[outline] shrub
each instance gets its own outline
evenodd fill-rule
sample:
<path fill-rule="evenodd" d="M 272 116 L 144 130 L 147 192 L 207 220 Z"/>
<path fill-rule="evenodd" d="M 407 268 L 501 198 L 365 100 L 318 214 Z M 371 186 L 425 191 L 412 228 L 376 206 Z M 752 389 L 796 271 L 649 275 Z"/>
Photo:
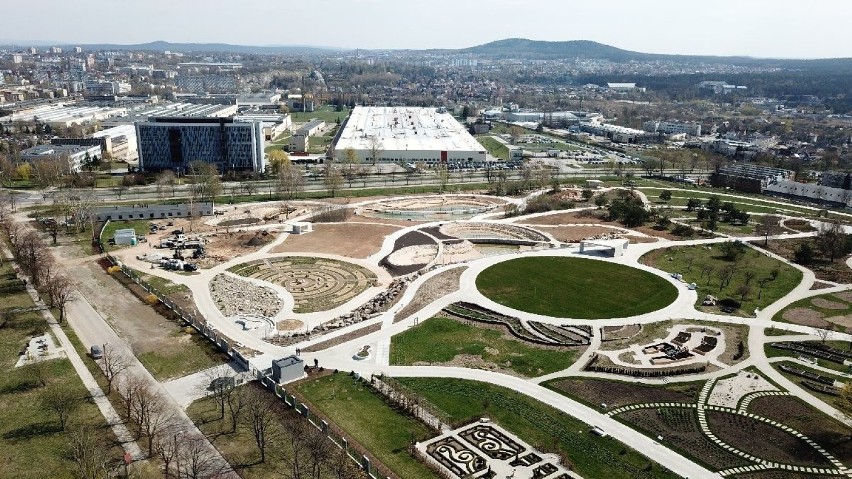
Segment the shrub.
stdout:
<path fill-rule="evenodd" d="M 159 299 L 155 294 L 151 293 L 145 297 L 145 302 L 150 305 L 154 305 L 158 303 Z"/>
<path fill-rule="evenodd" d="M 353 212 L 352 208 L 336 208 L 332 206 L 325 206 L 320 212 L 309 218 L 309 221 L 315 223 L 322 223 L 341 222 L 345 221 L 352 216 Z"/>
<path fill-rule="evenodd" d="M 687 225 L 681 224 L 676 224 L 672 230 L 672 234 L 682 237 L 690 237 L 695 234 L 695 230 L 691 227 Z"/>
<path fill-rule="evenodd" d="M 107 269 L 107 273 L 111 275 L 117 274 L 117 273 L 121 272 L 121 268 L 118 266 L 111 266 Z"/>

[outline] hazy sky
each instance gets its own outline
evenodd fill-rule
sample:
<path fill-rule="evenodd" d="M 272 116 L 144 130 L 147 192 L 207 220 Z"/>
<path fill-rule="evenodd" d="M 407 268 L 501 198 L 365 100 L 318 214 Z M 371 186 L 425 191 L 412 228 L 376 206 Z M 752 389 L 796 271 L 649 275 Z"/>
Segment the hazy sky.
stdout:
<path fill-rule="evenodd" d="M 298 1 L 248 0 L 38 0 L 39 9 L 16 9 L 18 20 L 3 22 L 0 41 L 53 41 L 65 43 L 142 43 L 157 40 L 176 42 L 216 42 L 250 45 L 310 45 L 355 48 L 461 48 L 510 37 L 550 40 L 588 39 L 640 52 L 810 58 L 817 57 L 852 57 L 852 0 L 610 0 L 321 0 Z"/>

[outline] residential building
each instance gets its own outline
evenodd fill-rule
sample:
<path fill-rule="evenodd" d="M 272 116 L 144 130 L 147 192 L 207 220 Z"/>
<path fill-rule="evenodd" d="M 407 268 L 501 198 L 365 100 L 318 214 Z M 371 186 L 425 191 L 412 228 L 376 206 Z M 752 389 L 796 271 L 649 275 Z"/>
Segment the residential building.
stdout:
<path fill-rule="evenodd" d="M 644 130 L 653 133 L 661 133 L 667 135 L 673 135 L 684 134 L 692 136 L 701 136 L 701 124 L 693 122 L 667 121 L 648 121 L 643 124 Z"/>
<path fill-rule="evenodd" d="M 55 158 L 63 158 L 67 160 L 68 164 L 68 173 L 76 173 L 81 171 L 84 164 L 88 158 L 100 157 L 102 154 L 100 145 L 87 146 L 73 145 L 41 145 L 20 151 L 20 157 L 22 161 L 32 162 Z"/>

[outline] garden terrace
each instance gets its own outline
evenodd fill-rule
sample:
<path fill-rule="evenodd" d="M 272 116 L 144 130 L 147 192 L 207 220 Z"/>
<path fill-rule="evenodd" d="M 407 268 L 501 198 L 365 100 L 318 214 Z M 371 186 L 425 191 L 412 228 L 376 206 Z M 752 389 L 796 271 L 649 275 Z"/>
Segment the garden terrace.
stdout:
<path fill-rule="evenodd" d="M 441 225 L 439 230 L 444 237 L 472 240 L 497 240 L 531 242 L 549 242 L 549 238 L 545 235 L 534 230 L 510 224 L 473 222 L 452 222 Z"/>
<path fill-rule="evenodd" d="M 646 271 L 606 261 L 571 257 L 536 256 L 508 260 L 489 267 L 480 273 L 476 279 L 476 286 L 483 295 L 504 306 L 531 313 L 562 318 L 591 319 L 622 318 L 649 313 L 664 308 L 676 300 L 679 291 L 668 280 Z"/>
<path fill-rule="evenodd" d="M 706 371 L 707 366 L 703 364 L 683 367 L 667 368 L 632 368 L 614 365 L 598 364 L 600 356 L 594 353 L 583 369 L 585 371 L 636 377 L 645 378 L 658 378 L 670 376 L 682 375 L 699 374 Z"/>
<path fill-rule="evenodd" d="M 780 349 L 784 349 L 817 357 L 839 364 L 844 364 L 845 360 L 849 358 L 849 353 L 843 352 L 836 349 L 825 346 L 802 342 L 772 342 L 769 346 Z"/>
<path fill-rule="evenodd" d="M 591 407 L 600 407 L 603 403 L 610 410 L 629 405 L 656 402 L 681 403 L 685 405 L 695 403 L 703 383 L 699 382 L 675 383 L 663 385 L 653 385 L 605 379 L 587 378 L 561 378 L 542 383 L 545 387 L 577 400 Z"/>
<path fill-rule="evenodd" d="M 591 326 L 582 325 L 578 326 L 555 326 L 550 324 L 533 321 L 528 321 L 527 326 L 539 334 L 560 344 L 569 345 L 589 345 L 592 337 Z"/>
<path fill-rule="evenodd" d="M 785 372 L 826 385 L 833 386 L 835 382 L 834 378 L 818 374 L 812 371 L 800 368 L 787 364 L 782 363 L 777 367 Z"/>
<path fill-rule="evenodd" d="M 518 318 L 503 315 L 486 308 L 471 303 L 459 302 L 447 306 L 442 310 L 447 314 L 473 321 L 494 324 L 498 324 L 504 326 L 514 336 L 522 340 L 545 345 L 558 345 L 556 341 L 540 337 L 532 333 L 526 329 Z"/>
<path fill-rule="evenodd" d="M 292 295 L 295 302 L 294 313 L 306 313 L 329 310 L 344 304 L 375 284 L 378 279 L 375 274 L 359 265 L 331 259 L 307 257 L 282 257 L 255 261 L 230 268 L 229 271 L 239 275 L 265 281 L 282 286 Z"/>

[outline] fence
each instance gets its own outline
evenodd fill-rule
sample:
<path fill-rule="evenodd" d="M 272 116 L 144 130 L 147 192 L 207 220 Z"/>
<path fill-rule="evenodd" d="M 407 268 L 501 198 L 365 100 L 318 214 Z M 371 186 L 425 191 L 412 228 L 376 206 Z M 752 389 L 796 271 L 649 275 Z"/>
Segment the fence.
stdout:
<path fill-rule="evenodd" d="M 336 434 L 325 420 L 311 412 L 307 405 L 298 401 L 297 396 L 288 394 L 286 390 L 269 377 L 264 377 L 259 380 L 263 386 L 271 392 L 287 406 L 294 409 L 298 414 L 323 433 L 332 443 L 345 452 L 350 459 L 355 463 L 372 479 L 390 479 L 388 476 L 382 477 L 367 455 L 358 453 L 354 448 L 350 447 L 349 442 L 343 435 Z"/>
<path fill-rule="evenodd" d="M 365 455 L 357 457 L 353 454 L 354 450 L 350 450 L 349 443 L 345 437 L 336 435 L 332 432 L 327 422 L 311 414 L 307 406 L 298 402 L 295 396 L 290 395 L 263 372 L 252 367 L 248 359 L 237 350 L 233 348 L 233 340 L 224 335 L 208 324 L 204 318 L 188 312 L 172 301 L 163 293 L 141 278 L 137 272 L 123 264 L 110 254 L 106 252 L 99 234 L 98 239 L 98 246 L 101 252 L 111 265 L 119 267 L 122 273 L 147 292 L 156 296 L 160 302 L 176 314 L 182 322 L 192 327 L 210 341 L 233 360 L 237 362 L 259 380 L 263 386 L 284 402 L 289 407 L 293 408 L 314 426 L 327 435 L 328 439 L 338 447 L 344 450 L 349 458 L 361 468 L 373 479 L 383 479 L 376 471 L 369 458 Z M 108 220 L 101 229 L 101 234 L 108 223 Z"/>

